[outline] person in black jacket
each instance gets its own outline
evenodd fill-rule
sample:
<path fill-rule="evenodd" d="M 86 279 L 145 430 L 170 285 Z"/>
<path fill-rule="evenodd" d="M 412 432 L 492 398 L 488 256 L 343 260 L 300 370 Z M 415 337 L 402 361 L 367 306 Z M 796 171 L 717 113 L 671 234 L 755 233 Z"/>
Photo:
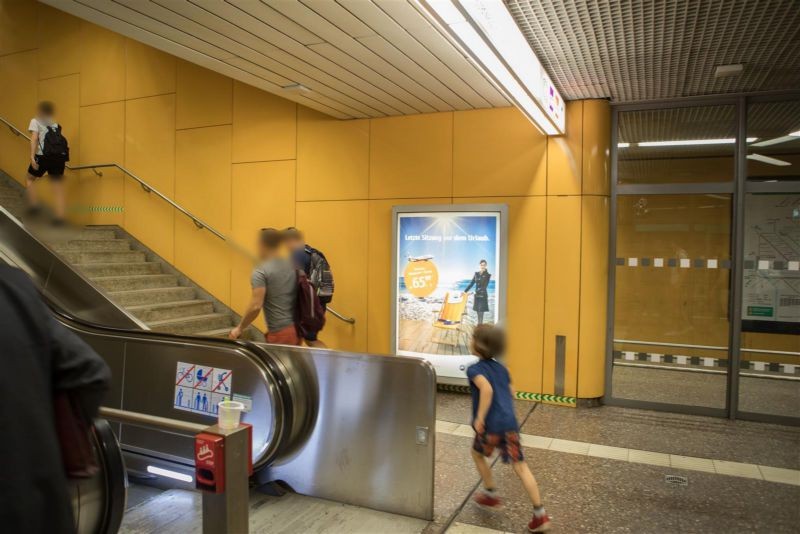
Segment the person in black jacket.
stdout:
<path fill-rule="evenodd" d="M 478 324 L 483 324 L 484 313 L 489 311 L 488 298 L 488 286 L 492 275 L 487 271 L 487 261 L 483 258 L 479 264 L 479 271 L 475 272 L 471 281 L 464 291 L 467 294 L 473 286 L 476 287 L 473 302 L 473 311 L 476 312 Z"/>
<path fill-rule="evenodd" d="M 111 373 L 104 361 L 85 343 L 55 320 L 43 303 L 36 289 L 26 274 L 22 271 L 0 264 L 0 386 L 0 405 L 2 409 L 2 423 L 0 488 L 0 531 L 57 534 L 75 533 L 71 502 L 55 424 L 54 395 L 67 392 L 81 416 L 89 420 L 95 416 L 109 386 Z"/>

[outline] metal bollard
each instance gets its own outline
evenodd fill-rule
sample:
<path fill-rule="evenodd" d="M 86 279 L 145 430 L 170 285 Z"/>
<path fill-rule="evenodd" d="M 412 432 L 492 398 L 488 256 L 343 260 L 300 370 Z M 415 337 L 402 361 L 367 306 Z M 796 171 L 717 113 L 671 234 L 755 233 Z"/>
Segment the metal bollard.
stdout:
<path fill-rule="evenodd" d="M 242 424 L 238 428 L 230 430 L 215 425 L 205 430 L 204 434 L 222 436 L 224 440 L 223 452 L 224 478 L 222 492 L 202 491 L 202 520 L 204 534 L 247 534 L 249 530 L 249 478 L 252 469 L 251 456 L 251 426 Z"/>

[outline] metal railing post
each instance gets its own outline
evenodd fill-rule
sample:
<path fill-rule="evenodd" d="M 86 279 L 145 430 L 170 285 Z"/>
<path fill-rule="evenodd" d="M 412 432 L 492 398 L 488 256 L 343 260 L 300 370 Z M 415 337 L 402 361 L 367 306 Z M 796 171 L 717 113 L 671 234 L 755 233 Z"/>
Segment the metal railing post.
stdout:
<path fill-rule="evenodd" d="M 224 483 L 224 493 L 202 492 L 202 521 L 204 534 L 247 534 L 249 530 L 249 459 L 250 449 L 248 441 L 250 434 L 246 426 L 231 430 L 223 429 L 215 425 L 205 431 L 212 434 L 224 436 L 224 460 L 225 464 Z"/>

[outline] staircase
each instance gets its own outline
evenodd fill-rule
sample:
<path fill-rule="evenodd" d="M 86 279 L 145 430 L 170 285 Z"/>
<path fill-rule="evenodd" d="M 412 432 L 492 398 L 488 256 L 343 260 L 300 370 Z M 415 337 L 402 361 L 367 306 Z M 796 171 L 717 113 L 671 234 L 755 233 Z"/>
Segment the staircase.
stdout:
<path fill-rule="evenodd" d="M 118 226 L 101 226 L 34 230 L 32 224 L 28 229 L 105 293 L 110 299 L 156 331 L 178 334 L 226 337 L 239 318 L 232 311 Z M 19 219 L 24 220 L 26 207 L 23 188 L 9 177 L 0 174 L 0 205 Z M 252 326 L 244 336 L 255 341 L 264 339 Z"/>

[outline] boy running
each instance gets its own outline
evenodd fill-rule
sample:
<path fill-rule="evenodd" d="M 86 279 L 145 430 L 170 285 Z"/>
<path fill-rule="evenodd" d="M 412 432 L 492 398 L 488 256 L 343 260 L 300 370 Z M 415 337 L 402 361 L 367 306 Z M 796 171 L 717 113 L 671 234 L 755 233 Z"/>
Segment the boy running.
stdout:
<path fill-rule="evenodd" d="M 537 482 L 524 460 L 520 444 L 518 428 L 513 406 L 513 391 L 508 370 L 494 358 L 503 356 L 505 348 L 505 333 L 498 327 L 484 323 L 474 329 L 471 344 L 472 353 L 481 359 L 467 369 L 472 397 L 473 427 L 476 433 L 472 449 L 472 456 L 483 483 L 483 488 L 473 499 L 481 506 L 497 509 L 503 505 L 497 494 L 490 466 L 486 459 L 498 448 L 504 463 L 511 463 L 531 499 L 534 508 L 532 517 L 527 529 L 532 532 L 546 532 L 552 524 L 543 507 Z"/>

